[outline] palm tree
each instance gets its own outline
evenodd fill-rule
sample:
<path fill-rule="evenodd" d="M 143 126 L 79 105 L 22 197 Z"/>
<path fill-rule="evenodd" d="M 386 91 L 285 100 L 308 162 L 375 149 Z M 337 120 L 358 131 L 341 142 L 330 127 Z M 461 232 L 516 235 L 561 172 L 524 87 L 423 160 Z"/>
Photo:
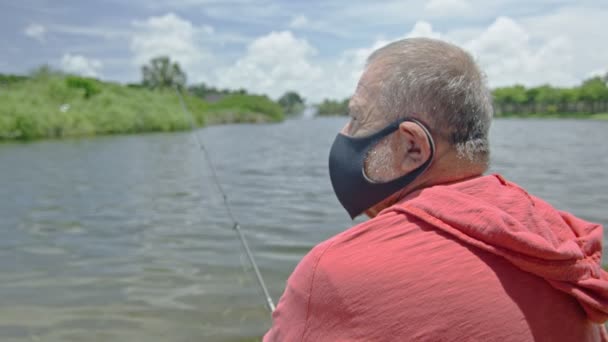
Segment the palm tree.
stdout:
<path fill-rule="evenodd" d="M 142 84 L 145 86 L 153 89 L 169 87 L 174 87 L 176 86 L 181 88 L 185 86 L 186 82 L 186 74 L 181 69 L 178 63 L 170 61 L 170 58 L 166 56 L 159 56 L 151 60 L 149 64 L 142 67 L 142 73 L 143 79 Z"/>

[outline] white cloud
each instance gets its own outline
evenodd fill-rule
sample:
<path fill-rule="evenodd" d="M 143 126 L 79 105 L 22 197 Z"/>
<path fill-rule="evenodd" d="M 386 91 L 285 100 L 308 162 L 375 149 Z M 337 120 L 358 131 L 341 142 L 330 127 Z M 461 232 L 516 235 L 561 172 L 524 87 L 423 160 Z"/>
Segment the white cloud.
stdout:
<path fill-rule="evenodd" d="M 133 61 L 135 65 L 140 66 L 148 63 L 151 59 L 162 55 L 168 56 L 173 60 L 179 62 L 188 75 L 190 81 L 197 82 L 207 78 L 213 59 L 209 50 L 203 43 L 203 37 L 215 34 L 211 26 L 194 26 L 191 22 L 180 17 L 173 13 L 169 13 L 163 16 L 151 17 L 146 20 L 133 22 L 134 32 L 132 36 L 130 46 L 134 56 Z"/>
<path fill-rule="evenodd" d="M 483 70 L 487 73 L 490 85 L 497 86 L 512 85 L 518 83 L 530 86 L 545 83 L 550 83 L 555 85 L 574 84 L 581 80 L 573 73 L 570 67 L 574 62 L 573 53 L 571 42 L 566 38 L 557 34 L 547 39 L 537 40 L 534 44 L 532 34 L 523 26 L 511 18 L 499 17 L 486 29 L 475 38 L 463 44 L 479 61 Z"/>
<path fill-rule="evenodd" d="M 425 21 L 419 21 L 415 23 L 413 28 L 406 36 L 407 38 L 420 37 L 439 39 L 441 38 L 441 34 L 434 31 L 431 24 Z"/>
<path fill-rule="evenodd" d="M 255 92 L 266 93 L 275 98 L 288 90 L 295 90 L 311 101 L 319 101 L 325 98 L 343 98 L 351 95 L 364 69 L 367 59 L 372 52 L 388 44 L 392 41 L 408 37 L 419 37 L 440 38 L 441 34 L 433 30 L 432 25 L 424 21 L 419 21 L 413 26 L 412 30 L 402 36 L 391 39 L 378 39 L 366 47 L 346 50 L 335 60 L 330 60 L 322 62 L 314 59 L 318 51 L 305 40 L 296 38 L 291 31 L 274 32 L 259 38 L 250 44 L 245 55 L 236 61 L 231 67 L 220 69 L 216 78 L 219 86 L 233 88 L 245 88 Z M 304 19 L 298 19 L 299 23 L 304 23 Z"/>
<path fill-rule="evenodd" d="M 521 24 L 510 18 L 500 17 L 486 28 L 475 32 L 468 32 L 464 36 L 461 31 L 454 32 L 448 31 L 444 33 L 435 31 L 430 23 L 423 21 L 417 21 L 411 31 L 404 36 L 387 40 L 383 39 L 378 40 L 368 47 L 348 51 L 344 54 L 340 63 L 348 65 L 357 72 L 352 74 L 350 78 L 343 78 L 348 80 L 349 87 L 353 87 L 361 73 L 367 58 L 373 51 L 393 41 L 404 38 L 423 37 L 447 40 L 460 46 L 474 55 L 487 75 L 491 86 L 498 86 L 511 85 L 518 83 L 530 86 L 545 83 L 549 83 L 557 85 L 571 85 L 579 82 L 584 75 L 578 75 L 573 71 L 573 67 L 577 62 L 573 56 L 576 52 L 572 47 L 571 41 L 567 37 L 556 35 L 542 39 L 535 37 Z"/>
<path fill-rule="evenodd" d="M 322 69 L 311 62 L 311 58 L 318 52 L 306 40 L 296 38 L 290 31 L 272 32 L 253 41 L 248 47 L 244 56 L 237 60 L 235 64 L 218 72 L 217 80 L 219 87 L 246 88 L 256 92 L 266 93 L 272 97 L 277 97 L 287 90 L 296 90 L 305 94 L 311 94 L 314 90 L 315 85 L 322 81 Z"/>
<path fill-rule="evenodd" d="M 441 19 L 443 24 L 451 25 L 455 22 L 461 25 L 465 20 L 471 23 L 487 22 L 501 15 L 516 18 L 534 16 L 540 13 L 546 14 L 555 10 L 560 4 L 574 1 L 544 0 L 495 0 L 491 1 L 483 0 L 390 0 L 376 1 L 372 7 L 368 0 L 336 0 L 327 12 L 321 13 L 329 22 L 338 21 L 352 29 L 360 27 L 367 29 L 366 23 L 373 23 L 374 27 L 383 26 L 386 30 L 391 28 L 388 26 L 398 25 L 419 20 Z M 597 0 L 583 0 L 578 7 L 583 7 L 587 4 L 595 2 L 592 6 L 598 8 L 606 5 Z M 600 22 L 606 21 L 603 18 Z"/>
<path fill-rule="evenodd" d="M 578 81 L 585 77 L 593 70 L 608 68 L 608 44 L 606 44 L 606 33 L 605 24 L 608 17 L 608 3 L 603 3 L 603 7 L 569 6 L 558 9 L 547 14 L 527 17 L 518 21 L 529 33 L 535 45 L 540 41 L 550 41 L 558 38 L 567 42 L 567 49 L 566 53 L 570 58 L 570 62 L 565 66 L 563 71 L 569 74 Z M 552 56 L 547 58 L 550 63 L 554 58 L 561 58 L 561 56 Z"/>
<path fill-rule="evenodd" d="M 532 86 L 549 83 L 558 86 L 570 86 L 578 84 L 585 78 L 607 71 L 608 46 L 596 43 L 602 40 L 589 41 L 585 39 L 584 45 L 577 41 L 577 37 L 585 35 L 586 30 L 575 29 L 578 34 L 564 28 L 563 22 L 550 17 L 535 18 L 523 23 L 508 17 L 499 17 L 488 26 L 480 29 L 467 28 L 451 31 L 439 32 L 434 30 L 431 24 L 425 21 L 418 21 L 408 34 L 390 39 L 378 39 L 367 47 L 345 51 L 337 62 L 326 65 L 324 69 L 334 71 L 325 75 L 323 83 L 333 85 L 325 93 L 341 99 L 351 94 L 362 72 L 368 56 L 377 49 L 393 41 L 407 37 L 422 37 L 437 38 L 455 43 L 473 54 L 488 78 L 491 87 L 521 84 Z M 592 35 L 600 31 L 597 23 L 584 25 L 581 21 L 580 25 L 596 30 Z M 582 58 L 586 53 L 594 55 Z M 539 25 L 547 31 L 538 30 Z M 594 60 L 598 61 L 594 63 L 586 63 Z"/>
<path fill-rule="evenodd" d="M 309 25 L 309 21 L 307 17 L 303 15 L 299 15 L 295 17 L 294 17 L 291 22 L 290 21 L 289 27 L 294 28 L 303 28 Z"/>
<path fill-rule="evenodd" d="M 442 15 L 452 15 L 464 13 L 470 11 L 472 8 L 469 2 L 465 0 L 430 0 L 426 5 L 424 9 L 433 14 Z"/>
<path fill-rule="evenodd" d="M 411 31 L 400 37 L 389 39 L 380 38 L 373 42 L 370 46 L 361 48 L 348 50 L 343 53 L 335 65 L 326 65 L 326 69 L 332 72 L 325 74 L 333 76 L 325 81 L 332 86 L 322 95 L 325 96 L 343 98 L 352 94 L 363 71 L 368 57 L 376 50 L 388 44 L 393 41 L 405 38 L 417 37 L 440 38 L 441 34 L 433 30 L 430 23 L 423 21 L 417 21 Z"/>
<path fill-rule="evenodd" d="M 88 77 L 96 77 L 96 78 L 100 76 L 99 72 L 103 66 L 102 62 L 96 59 L 90 59 L 81 55 L 66 53 L 68 54 L 64 54 L 60 62 L 60 67 L 63 71 Z"/>
<path fill-rule="evenodd" d="M 70 35 L 89 37 L 99 39 L 99 38 L 108 40 L 125 38 L 130 36 L 131 32 L 127 29 L 114 27 L 85 25 L 50 24 L 48 30 L 51 32 Z"/>
<path fill-rule="evenodd" d="M 215 3 L 201 7 L 202 12 L 208 17 L 223 20 L 230 18 L 230 21 L 244 24 L 257 25 L 266 25 L 289 16 L 285 6 L 281 5 L 275 1 L 246 0 L 239 2 L 220 0 Z"/>
<path fill-rule="evenodd" d="M 37 40 L 41 42 L 45 40 L 46 32 L 47 34 L 47 29 L 43 26 L 39 24 L 29 24 L 24 30 L 24 34 L 29 37 Z"/>
<path fill-rule="evenodd" d="M 129 40 L 134 65 L 138 67 L 159 55 L 168 55 L 179 62 L 188 74 L 190 83 L 205 82 L 221 87 L 242 88 L 276 97 L 286 90 L 296 90 L 313 102 L 325 97 L 342 98 L 352 93 L 368 57 L 374 50 L 395 40 L 407 37 L 427 37 L 447 40 L 465 48 L 474 55 L 486 73 L 492 87 L 520 83 L 527 85 L 549 83 L 560 86 L 578 84 L 582 79 L 608 68 L 608 45 L 604 44 L 603 24 L 608 16 L 608 8 L 572 5 L 563 8 L 547 7 L 553 0 L 540 0 L 532 5 L 533 10 L 522 6 L 523 0 L 498 0 L 481 9 L 480 17 L 469 21 L 476 14 L 481 0 L 432 0 L 425 2 L 409 0 L 389 0 L 373 7 L 363 1 L 353 0 L 353 7 L 339 6 L 329 2 L 320 16 L 308 11 L 295 14 L 272 5 L 271 11 L 262 13 L 251 12 L 235 21 L 251 22 L 248 27 L 260 24 L 263 30 L 278 26 L 289 27 L 290 31 L 273 32 L 255 38 L 247 35 L 256 30 L 227 32 L 192 22 L 173 13 L 133 22 L 130 27 L 116 28 L 105 33 L 102 27 L 84 31 L 77 27 L 62 27 L 50 24 L 37 34 L 44 37 L 47 32 L 85 34 L 89 36 L 123 38 Z M 205 8 L 205 12 L 219 11 L 217 15 L 225 19 L 232 7 L 214 0 L 215 7 Z M 383 26 L 401 24 L 404 34 L 382 34 Z M 457 24 L 446 19 L 445 14 L 459 13 Z M 344 12 L 344 16 L 333 18 L 328 17 L 338 7 Z M 520 7 L 523 14 L 509 15 L 514 7 Z M 228 50 L 222 50 L 224 42 L 235 44 Z M 339 37 L 336 46 L 331 45 L 334 37 Z M 112 68 L 105 58 L 106 70 Z M 368 22 L 377 22 L 372 28 Z M 252 6 L 252 1 L 242 0 Z M 240 8 L 239 13 L 247 10 Z"/>
<path fill-rule="evenodd" d="M 598 77 L 606 77 L 604 76 L 608 75 L 608 68 L 604 68 L 600 69 L 597 69 L 590 72 L 586 75 L 586 78 Z"/>
<path fill-rule="evenodd" d="M 417 21 L 411 31 L 400 37 L 396 37 L 392 39 L 378 39 L 368 47 L 349 50 L 344 52 L 338 64 L 343 65 L 349 65 L 353 70 L 358 79 L 364 67 L 368 57 L 376 50 L 394 41 L 405 38 L 422 37 L 431 38 L 435 38 L 437 39 L 441 37 L 440 33 L 433 30 L 432 25 L 425 21 Z"/>
<path fill-rule="evenodd" d="M 288 25 L 289 28 L 299 31 L 303 31 L 316 32 L 325 34 L 329 34 L 334 36 L 342 38 L 346 38 L 351 36 L 351 34 L 340 28 L 334 23 L 329 24 L 326 22 L 318 20 L 310 20 L 307 16 L 303 15 L 297 15 L 292 18 Z"/>

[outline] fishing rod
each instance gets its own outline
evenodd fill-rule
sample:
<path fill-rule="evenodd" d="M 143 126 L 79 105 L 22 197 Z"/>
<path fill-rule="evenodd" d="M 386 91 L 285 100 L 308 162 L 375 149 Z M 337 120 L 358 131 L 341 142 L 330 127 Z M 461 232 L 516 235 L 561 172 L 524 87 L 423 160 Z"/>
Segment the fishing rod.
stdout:
<path fill-rule="evenodd" d="M 182 109 L 190 124 L 192 134 L 194 135 L 202 154 L 204 161 L 208 165 L 212 175 L 213 180 L 223 198 L 223 203 L 227 213 L 233 224 L 233 229 L 236 233 L 253 269 L 258 283 L 262 290 L 265 297 L 266 305 L 271 313 L 275 310 L 275 305 L 270 295 L 261 273 L 240 226 L 233 213 L 226 194 L 223 189 L 219 181 L 215 167 L 211 160 L 208 152 L 196 131 L 196 127 L 193 116 L 189 110 L 178 87 L 176 85 L 175 89 L 177 93 Z"/>

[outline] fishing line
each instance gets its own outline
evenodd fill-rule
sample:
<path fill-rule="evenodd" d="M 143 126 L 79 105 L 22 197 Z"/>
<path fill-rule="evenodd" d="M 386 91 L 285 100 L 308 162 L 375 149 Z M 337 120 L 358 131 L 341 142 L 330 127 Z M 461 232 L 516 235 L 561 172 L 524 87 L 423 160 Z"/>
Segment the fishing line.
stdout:
<path fill-rule="evenodd" d="M 253 269 L 259 285 L 263 292 L 267 307 L 271 313 L 275 310 L 275 306 L 264 281 L 258 266 L 242 231 L 240 226 L 233 213 L 226 194 L 219 181 L 215 167 L 211 160 L 208 152 L 197 133 L 194 118 L 188 108 L 178 87 L 175 87 L 184 114 L 189 122 L 192 133 L 194 135 L 202 154 L 204 161 L 209 168 L 211 172 L 213 180 L 218 190 L 223 198 L 223 203 L 227 213 L 233 225 L 233 229 L 240 241 L 242 247 Z"/>

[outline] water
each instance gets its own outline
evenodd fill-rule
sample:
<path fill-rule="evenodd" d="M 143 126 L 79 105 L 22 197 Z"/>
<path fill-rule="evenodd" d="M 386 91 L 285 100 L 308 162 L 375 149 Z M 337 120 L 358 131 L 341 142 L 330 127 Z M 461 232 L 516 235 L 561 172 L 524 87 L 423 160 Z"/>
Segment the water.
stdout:
<path fill-rule="evenodd" d="M 251 270 L 242 268 L 247 262 L 222 207 L 222 202 L 190 134 L 180 133 L 124 136 L 0 145 L 0 341 L 253 341 L 267 330 L 271 322 Z M 327 170 L 327 153 L 337 130 L 344 124 L 345 118 L 293 120 L 273 125 L 239 125 L 210 127 L 199 132 L 215 161 L 219 176 L 259 263 L 274 299 L 278 301 L 286 280 L 296 263 L 313 245 L 352 225 L 332 193 Z M 499 172 L 560 208 L 608 226 L 608 182 L 605 177 L 608 166 L 608 146 L 605 142 L 608 122 L 532 120 L 499 120 L 492 128 L 493 172 Z"/>

